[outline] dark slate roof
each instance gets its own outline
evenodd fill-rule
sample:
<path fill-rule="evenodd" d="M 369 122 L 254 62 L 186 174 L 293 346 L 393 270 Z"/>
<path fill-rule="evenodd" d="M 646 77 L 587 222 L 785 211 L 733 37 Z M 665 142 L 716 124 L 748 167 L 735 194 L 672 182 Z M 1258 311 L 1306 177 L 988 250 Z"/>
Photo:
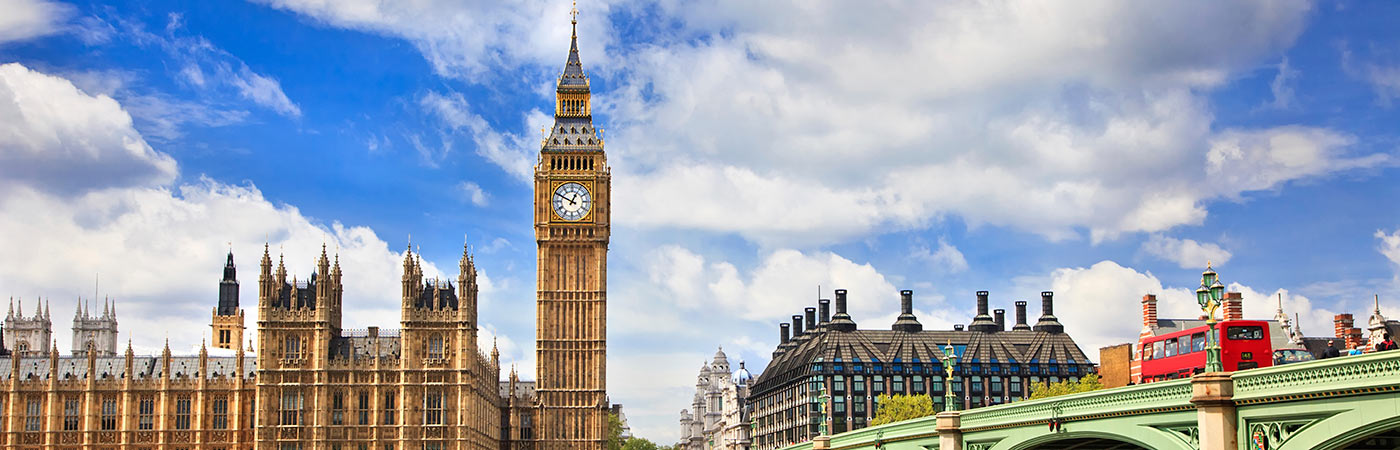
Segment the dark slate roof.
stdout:
<path fill-rule="evenodd" d="M 544 148 L 549 151 L 602 151 L 602 141 L 590 117 L 557 116 L 553 127 L 545 143 Z"/>
<path fill-rule="evenodd" d="M 559 91 L 588 91 L 588 79 L 582 68 L 578 50 L 576 30 L 571 37 L 570 51 L 567 58 L 565 67 L 559 79 L 558 88 Z"/>
<path fill-rule="evenodd" d="M 364 337 L 340 337 L 332 338 L 330 345 L 330 354 L 331 358 L 359 359 L 372 359 L 375 351 L 376 340 L 378 347 L 378 356 L 383 357 L 398 357 L 402 353 L 400 337 L 394 336 L 381 336 L 376 338 Z"/>
<path fill-rule="evenodd" d="M 88 377 L 88 366 L 86 357 L 62 356 L 58 358 L 58 378 L 63 379 L 84 379 Z M 21 358 L 18 375 L 22 379 L 48 379 L 50 362 L 47 357 Z M 100 378 L 122 378 L 125 372 L 125 356 L 121 357 L 104 357 L 94 358 L 95 374 Z M 138 356 L 133 358 L 133 371 L 137 379 L 159 378 L 163 370 L 160 356 Z M 206 377 L 226 376 L 237 369 L 237 356 L 209 356 Z M 198 356 L 177 356 L 171 358 L 171 372 L 176 377 L 189 377 L 198 372 L 199 360 Z M 255 357 L 251 355 L 244 355 L 245 377 L 253 377 L 256 373 Z M 9 380 L 13 374 L 10 363 L 0 364 L 0 379 Z"/>
<path fill-rule="evenodd" d="M 770 363 L 753 383 L 755 393 L 763 392 L 777 387 L 808 373 L 811 363 L 822 361 L 833 361 L 838 358 L 845 362 L 899 362 L 940 363 L 945 345 L 954 345 L 959 364 L 1020 363 L 1048 364 L 1052 359 L 1057 364 L 1091 364 L 1090 360 L 1068 334 L 1024 330 L 989 332 L 941 330 L 926 330 L 913 333 L 888 330 L 860 330 L 845 332 L 832 330 L 809 332 L 791 341 L 789 348 L 776 355 Z"/>

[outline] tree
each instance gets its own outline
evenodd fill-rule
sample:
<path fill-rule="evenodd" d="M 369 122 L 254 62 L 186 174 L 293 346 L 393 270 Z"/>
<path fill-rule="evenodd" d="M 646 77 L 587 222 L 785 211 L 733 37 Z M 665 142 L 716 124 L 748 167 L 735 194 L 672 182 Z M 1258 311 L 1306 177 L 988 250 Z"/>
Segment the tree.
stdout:
<path fill-rule="evenodd" d="M 634 437 L 627 440 L 625 444 L 622 446 L 622 450 L 665 450 L 670 448 L 669 446 L 664 447 L 644 438 Z"/>
<path fill-rule="evenodd" d="M 1088 374 L 1075 383 L 1067 380 L 1054 383 L 1048 383 L 1044 382 L 1031 384 L 1031 391 L 1029 399 L 1038 399 L 1070 394 L 1093 391 L 1103 389 L 1103 385 L 1100 383 L 1096 374 Z"/>
<path fill-rule="evenodd" d="M 871 426 L 908 420 L 932 415 L 936 413 L 933 405 L 932 398 L 926 395 L 879 395 L 877 399 L 877 407 L 875 416 L 870 422 Z"/>
<path fill-rule="evenodd" d="M 625 443 L 621 437 L 622 429 L 622 424 L 619 415 L 614 413 L 609 413 L 608 419 L 607 450 L 623 450 Z"/>

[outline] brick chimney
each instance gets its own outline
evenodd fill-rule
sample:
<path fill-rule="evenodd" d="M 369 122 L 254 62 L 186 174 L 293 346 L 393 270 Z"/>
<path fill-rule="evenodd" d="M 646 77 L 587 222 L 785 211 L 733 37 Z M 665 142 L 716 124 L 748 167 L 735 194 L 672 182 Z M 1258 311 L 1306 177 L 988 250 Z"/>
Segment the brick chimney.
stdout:
<path fill-rule="evenodd" d="M 1244 320 L 1242 300 L 1243 301 L 1242 293 L 1238 292 L 1227 292 L 1223 303 L 1224 309 L 1224 316 L 1223 320 Z"/>
<path fill-rule="evenodd" d="M 1359 344 L 1361 340 L 1362 334 L 1360 329 L 1354 327 L 1354 319 L 1352 314 L 1338 314 L 1334 316 L 1334 329 L 1336 338 L 1344 340 L 1347 348 L 1353 347 Z"/>
<path fill-rule="evenodd" d="M 1158 322 L 1157 307 L 1157 300 L 1155 294 L 1147 294 L 1142 297 L 1142 312 L 1143 324 L 1145 329 L 1152 329 L 1156 327 Z"/>

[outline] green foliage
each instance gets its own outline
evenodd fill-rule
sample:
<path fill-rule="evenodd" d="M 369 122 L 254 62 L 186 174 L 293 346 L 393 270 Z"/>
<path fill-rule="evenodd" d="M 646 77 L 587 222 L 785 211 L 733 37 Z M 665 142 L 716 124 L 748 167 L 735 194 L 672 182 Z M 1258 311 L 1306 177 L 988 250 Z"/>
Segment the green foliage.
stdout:
<path fill-rule="evenodd" d="M 610 413 L 608 417 L 608 430 L 606 444 L 608 450 L 623 450 L 625 447 L 624 442 L 621 437 L 622 429 L 622 425 L 620 417 L 616 414 Z"/>
<path fill-rule="evenodd" d="M 1054 383 L 1048 383 L 1044 382 L 1031 384 L 1030 387 L 1031 391 L 1029 399 L 1038 399 L 1070 394 L 1093 391 L 1103 389 L 1103 385 L 1100 382 L 1096 374 L 1089 374 L 1082 378 L 1077 382 L 1071 382 L 1067 380 Z"/>
<path fill-rule="evenodd" d="M 896 422 L 932 415 L 936 413 L 931 397 L 924 395 L 881 395 L 877 397 L 878 404 L 875 416 L 870 422 L 870 426 Z"/>
<path fill-rule="evenodd" d="M 638 437 L 634 437 L 627 440 L 625 444 L 622 446 L 622 450 L 668 450 L 672 448 L 671 446 L 661 446 L 647 439 Z"/>

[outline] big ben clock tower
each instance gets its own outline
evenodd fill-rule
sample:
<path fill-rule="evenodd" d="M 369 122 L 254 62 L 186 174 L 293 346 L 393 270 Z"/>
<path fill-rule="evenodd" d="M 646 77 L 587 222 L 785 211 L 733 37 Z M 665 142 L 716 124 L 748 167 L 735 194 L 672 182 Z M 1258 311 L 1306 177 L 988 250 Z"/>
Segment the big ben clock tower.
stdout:
<path fill-rule="evenodd" d="M 577 48 L 577 10 L 573 10 L 573 33 L 568 59 L 557 85 L 554 125 L 543 141 L 539 161 L 535 169 L 535 198 L 534 221 L 538 248 L 537 273 L 537 393 L 540 409 L 536 427 L 537 449 L 604 449 L 606 436 L 608 400 L 606 394 L 606 294 L 607 254 L 610 230 L 610 175 L 601 135 L 592 123 L 589 80 L 583 71 Z"/>

